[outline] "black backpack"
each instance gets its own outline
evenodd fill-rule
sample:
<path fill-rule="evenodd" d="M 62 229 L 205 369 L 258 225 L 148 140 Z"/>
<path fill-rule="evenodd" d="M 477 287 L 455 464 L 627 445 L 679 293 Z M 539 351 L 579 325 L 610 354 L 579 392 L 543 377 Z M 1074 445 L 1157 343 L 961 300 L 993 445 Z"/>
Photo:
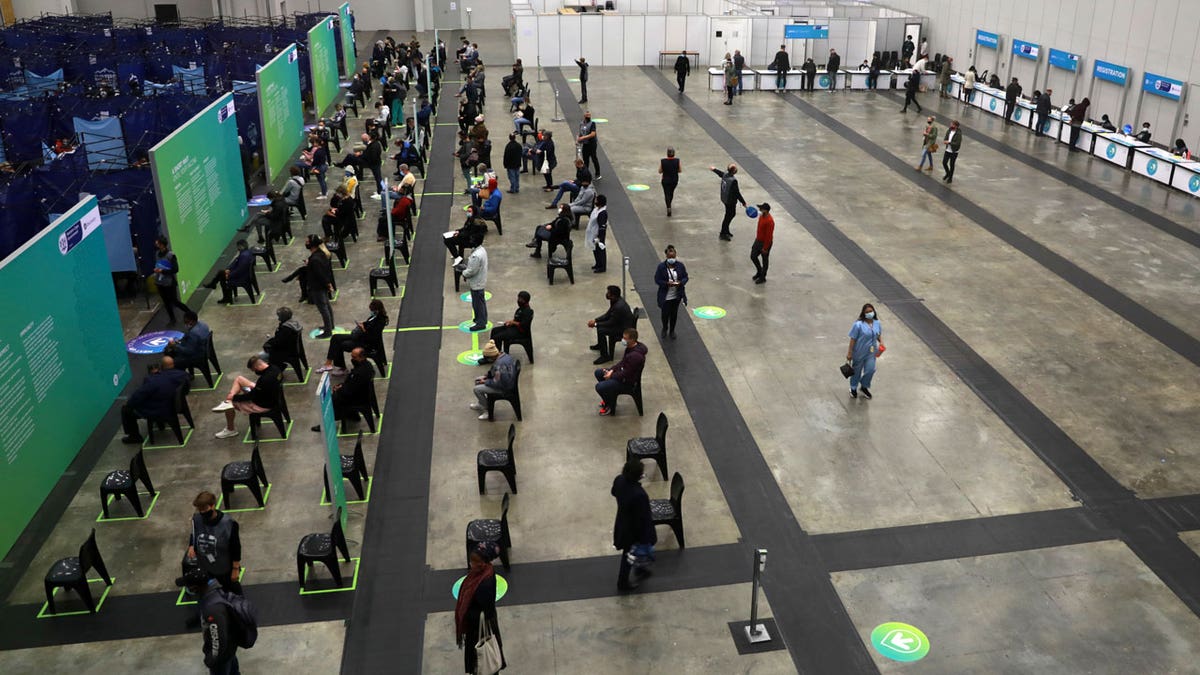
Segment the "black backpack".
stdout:
<path fill-rule="evenodd" d="M 255 645 L 257 638 L 257 610 L 253 603 L 244 596 L 219 589 L 217 602 L 229 608 L 229 614 L 234 617 L 239 628 L 237 646 L 248 649 Z"/>

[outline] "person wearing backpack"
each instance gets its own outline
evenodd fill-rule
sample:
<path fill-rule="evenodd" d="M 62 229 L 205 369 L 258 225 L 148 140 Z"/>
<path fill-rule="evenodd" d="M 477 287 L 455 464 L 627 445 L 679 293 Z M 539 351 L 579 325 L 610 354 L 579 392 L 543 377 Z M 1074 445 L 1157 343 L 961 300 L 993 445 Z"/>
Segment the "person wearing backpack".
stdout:
<path fill-rule="evenodd" d="M 743 208 L 747 205 L 745 199 L 741 194 L 736 175 L 738 170 L 735 164 L 730 164 L 725 172 L 721 171 L 710 165 L 710 170 L 721 178 L 720 193 L 720 198 L 725 210 L 720 232 L 719 238 L 725 241 L 730 241 L 732 237 L 729 227 L 736 212 L 736 208 L 739 201 Z"/>
<path fill-rule="evenodd" d="M 176 579 L 176 585 L 187 589 L 189 593 L 197 596 L 201 620 L 204 662 L 211 675 L 240 675 L 237 648 L 253 648 L 257 638 L 257 613 L 253 604 L 242 596 L 224 591 L 217 580 L 202 570 L 193 568 L 183 576 Z"/>
<path fill-rule="evenodd" d="M 497 395 L 506 395 L 512 391 L 516 384 L 516 372 L 514 359 L 508 353 L 501 353 L 485 376 L 476 378 L 474 391 L 477 401 L 469 406 L 472 410 L 481 411 L 478 419 L 487 420 L 489 416 L 487 410 L 487 398 L 488 394 Z"/>

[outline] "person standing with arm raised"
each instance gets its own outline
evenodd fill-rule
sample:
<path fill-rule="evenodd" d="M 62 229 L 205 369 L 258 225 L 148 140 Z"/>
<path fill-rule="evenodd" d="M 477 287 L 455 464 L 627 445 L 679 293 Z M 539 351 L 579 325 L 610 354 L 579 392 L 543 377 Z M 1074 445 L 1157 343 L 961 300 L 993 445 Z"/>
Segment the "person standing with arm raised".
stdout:
<path fill-rule="evenodd" d="M 583 104 L 588 102 L 587 88 L 589 63 L 588 65 L 584 56 L 574 61 L 580 69 L 580 74 L 579 76 L 581 88 L 581 98 L 578 103 Z"/>
<path fill-rule="evenodd" d="M 729 226 L 735 214 L 738 202 L 745 208 L 746 202 L 740 191 L 736 175 L 738 170 L 735 164 L 730 164 L 725 172 L 721 171 L 710 165 L 710 170 L 721 178 L 720 198 L 725 207 L 724 216 L 721 227 L 719 238 L 725 241 L 733 240 Z"/>

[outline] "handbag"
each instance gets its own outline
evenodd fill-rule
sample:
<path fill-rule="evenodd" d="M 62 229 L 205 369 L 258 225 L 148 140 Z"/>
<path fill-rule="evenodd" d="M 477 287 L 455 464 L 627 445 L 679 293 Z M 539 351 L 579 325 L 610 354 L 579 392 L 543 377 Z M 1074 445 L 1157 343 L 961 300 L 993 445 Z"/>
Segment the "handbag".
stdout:
<path fill-rule="evenodd" d="M 939 149 L 939 145 L 935 141 L 930 147 L 930 151 L 933 152 L 937 152 Z"/>
<path fill-rule="evenodd" d="M 850 378 L 853 374 L 854 370 L 850 362 L 845 362 L 840 367 L 841 374 L 846 378 Z"/>
<path fill-rule="evenodd" d="M 490 623 L 485 616 L 481 618 L 479 638 L 475 646 L 477 663 L 475 672 L 479 675 L 493 675 L 501 670 L 503 661 L 498 641 L 491 630 Z"/>

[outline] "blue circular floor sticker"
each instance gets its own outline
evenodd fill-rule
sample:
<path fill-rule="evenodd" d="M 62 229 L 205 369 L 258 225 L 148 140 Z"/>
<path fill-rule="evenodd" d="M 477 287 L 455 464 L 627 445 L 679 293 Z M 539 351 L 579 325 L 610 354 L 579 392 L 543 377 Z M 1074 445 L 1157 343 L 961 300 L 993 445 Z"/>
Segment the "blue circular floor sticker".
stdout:
<path fill-rule="evenodd" d="M 898 622 L 888 622 L 875 627 L 871 634 L 871 642 L 875 649 L 884 656 L 895 661 L 906 662 L 918 661 L 928 654 L 930 647 L 929 640 L 921 630 L 909 624 Z"/>
<path fill-rule="evenodd" d="M 127 349 L 128 353 L 141 355 L 156 354 L 162 353 L 172 339 L 177 340 L 182 338 L 184 334 L 178 331 L 167 330 L 150 332 L 136 337 L 127 342 Z"/>
<path fill-rule="evenodd" d="M 1158 169 L 1158 164 L 1157 160 L 1152 158 L 1148 161 L 1147 166 L 1147 173 L 1151 176 L 1155 175 Z"/>

